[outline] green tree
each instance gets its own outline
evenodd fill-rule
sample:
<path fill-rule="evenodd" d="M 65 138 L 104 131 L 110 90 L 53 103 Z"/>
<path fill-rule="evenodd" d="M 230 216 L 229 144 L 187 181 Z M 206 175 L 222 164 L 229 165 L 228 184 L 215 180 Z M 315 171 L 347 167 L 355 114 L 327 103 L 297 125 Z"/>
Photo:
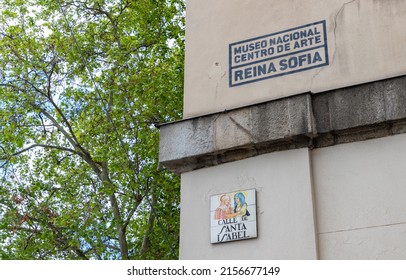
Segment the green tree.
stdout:
<path fill-rule="evenodd" d="M 179 233 L 179 179 L 166 171 L 158 171 L 158 130 L 154 124 L 172 121 L 181 118 L 183 82 L 184 20 L 184 4 L 182 0 L 0 0 L 0 259 L 172 259 L 177 257 Z"/>

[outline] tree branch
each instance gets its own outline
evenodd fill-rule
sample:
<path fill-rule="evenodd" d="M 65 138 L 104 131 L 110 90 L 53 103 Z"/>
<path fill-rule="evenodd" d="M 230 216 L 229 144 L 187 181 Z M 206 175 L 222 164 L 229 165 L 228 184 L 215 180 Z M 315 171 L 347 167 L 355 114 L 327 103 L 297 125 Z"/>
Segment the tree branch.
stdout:
<path fill-rule="evenodd" d="M 70 123 L 59 107 L 56 104 L 53 100 L 50 95 L 48 96 L 47 97 L 49 101 L 50 101 L 52 105 L 61 117 L 62 117 L 63 121 L 66 125 L 67 126 L 71 136 L 75 142 L 77 147 L 81 149 L 83 153 L 87 152 L 85 150 L 80 144 L 74 132 L 73 131 L 72 127 L 70 124 Z"/>
<path fill-rule="evenodd" d="M 28 228 L 19 226 L 15 227 L 10 227 L 7 229 L 14 232 L 17 231 L 23 231 L 32 233 L 37 234 L 41 233 L 41 231 L 37 229 Z"/>
<path fill-rule="evenodd" d="M 75 153 L 82 157 L 85 160 L 98 176 L 100 175 L 101 171 L 100 171 L 98 166 L 97 165 L 93 160 L 90 154 L 73 139 L 71 135 L 60 125 L 55 118 L 44 109 L 34 103 L 31 103 L 32 106 L 37 109 L 41 111 L 58 129 L 66 138 L 75 150 Z"/>
<path fill-rule="evenodd" d="M 142 196 L 138 196 L 137 198 L 136 196 L 136 202 L 134 206 L 130 211 L 128 214 L 127 218 L 123 224 L 122 226 L 123 230 L 127 230 L 126 229 L 132 218 L 132 217 L 138 208 L 141 203 L 143 199 L 143 197 Z"/>
<path fill-rule="evenodd" d="M 75 142 L 71 136 L 58 122 L 55 118 L 44 109 L 42 108 L 38 105 L 34 103 L 31 103 L 31 106 L 38 110 L 46 116 L 58 129 L 66 138 L 73 147 L 76 148 L 78 147 L 77 143 Z"/>
<path fill-rule="evenodd" d="M 11 158 L 12 157 L 19 155 L 32 149 L 38 147 L 40 147 L 48 149 L 55 149 L 63 151 L 66 151 L 80 156 L 80 154 L 74 150 L 67 148 L 59 146 L 50 145 L 40 144 L 34 144 L 21 150 L 10 155 L 0 157 L 0 160 L 7 160 Z"/>

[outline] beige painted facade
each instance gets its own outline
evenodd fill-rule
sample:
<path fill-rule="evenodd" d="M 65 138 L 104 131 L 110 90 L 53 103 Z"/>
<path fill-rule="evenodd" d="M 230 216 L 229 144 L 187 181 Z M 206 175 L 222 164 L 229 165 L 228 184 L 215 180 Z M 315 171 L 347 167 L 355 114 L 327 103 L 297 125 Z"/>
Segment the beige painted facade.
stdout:
<path fill-rule="evenodd" d="M 344 87 L 406 74 L 406 33 L 403 29 L 406 25 L 406 0 L 292 0 L 288 1 L 272 0 L 187 0 L 186 42 L 186 54 L 184 116 L 186 118 L 222 111 L 307 92 L 315 93 L 331 89 Z M 237 86 L 230 86 L 230 63 L 229 50 L 230 44 L 299 27 L 324 20 L 326 27 L 326 41 L 328 56 L 328 65 L 295 73 L 283 75 Z M 276 58 L 275 65 L 276 75 L 280 69 Z M 301 70 L 301 67 L 293 67 L 292 71 Z"/>
<path fill-rule="evenodd" d="M 406 134 L 389 137 L 346 144 L 313 150 L 303 149 L 278 152 L 190 172 L 182 174 L 181 231 L 180 259 L 406 259 L 406 206 L 405 202 L 406 192 Z M 210 244 L 210 198 L 212 194 L 255 188 L 257 193 L 258 238 L 254 239 L 216 244 Z"/>
<path fill-rule="evenodd" d="M 182 174 L 181 181 L 181 225 L 180 258 L 185 259 L 317 259 L 316 241 L 311 185 L 309 154 L 308 149 L 300 149 L 286 152 L 274 153 L 253 158 Z M 257 222 L 258 238 L 217 244 L 210 244 L 210 197 L 215 194 L 240 190 L 256 188 L 257 206 Z M 291 176 L 291 170 L 295 170 L 295 176 Z"/>
<path fill-rule="evenodd" d="M 406 31 L 406 0 L 187 0 L 184 120 L 161 127 L 160 164 L 177 173 L 181 173 L 181 220 L 180 259 L 406 259 Z M 214 195 L 256 189 L 257 238 L 211 244 L 210 198 Z"/>
<path fill-rule="evenodd" d="M 401 135 L 319 149 L 312 151 L 312 168 L 314 176 L 314 185 L 317 214 L 318 234 L 320 253 L 320 258 L 325 259 L 406 259 L 406 148 L 406 134 Z"/>

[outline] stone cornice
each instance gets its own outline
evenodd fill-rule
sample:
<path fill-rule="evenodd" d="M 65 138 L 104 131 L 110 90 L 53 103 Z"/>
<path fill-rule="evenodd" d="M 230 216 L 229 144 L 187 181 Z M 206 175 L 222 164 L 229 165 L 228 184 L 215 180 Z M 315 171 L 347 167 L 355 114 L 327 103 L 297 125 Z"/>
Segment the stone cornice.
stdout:
<path fill-rule="evenodd" d="M 406 132 L 406 76 L 345 88 L 315 94 L 307 93 L 254 105 L 220 113 L 213 114 L 166 124 L 160 126 L 160 150 L 159 157 L 160 165 L 176 173 L 181 173 L 276 151 L 307 147 L 311 149 L 393 135 Z"/>

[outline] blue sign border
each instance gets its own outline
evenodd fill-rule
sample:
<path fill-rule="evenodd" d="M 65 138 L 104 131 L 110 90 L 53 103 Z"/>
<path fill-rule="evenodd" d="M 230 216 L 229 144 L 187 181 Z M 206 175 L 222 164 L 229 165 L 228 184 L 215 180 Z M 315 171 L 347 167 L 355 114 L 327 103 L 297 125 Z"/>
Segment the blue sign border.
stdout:
<path fill-rule="evenodd" d="M 326 20 L 320 21 L 296 27 L 273 33 L 244 40 L 229 44 L 229 87 L 234 87 L 251 83 L 263 80 L 282 76 L 292 74 L 317 68 L 329 65 L 329 58 L 327 41 L 327 37 Z M 267 59 L 262 60 L 244 64 L 236 66 L 232 66 L 232 47 L 239 44 L 249 42 L 276 35 L 288 32 L 307 27 L 313 26 L 319 24 L 323 24 L 324 45 L 315 47 L 313 48 L 285 54 Z M 278 74 L 271 76 L 255 79 L 249 81 L 243 82 L 237 84 L 233 84 L 232 75 L 232 69 L 234 69 L 261 62 L 274 60 L 282 57 L 300 53 L 320 48 L 325 48 L 325 54 L 326 62 L 322 64 L 307 67 Z"/>

